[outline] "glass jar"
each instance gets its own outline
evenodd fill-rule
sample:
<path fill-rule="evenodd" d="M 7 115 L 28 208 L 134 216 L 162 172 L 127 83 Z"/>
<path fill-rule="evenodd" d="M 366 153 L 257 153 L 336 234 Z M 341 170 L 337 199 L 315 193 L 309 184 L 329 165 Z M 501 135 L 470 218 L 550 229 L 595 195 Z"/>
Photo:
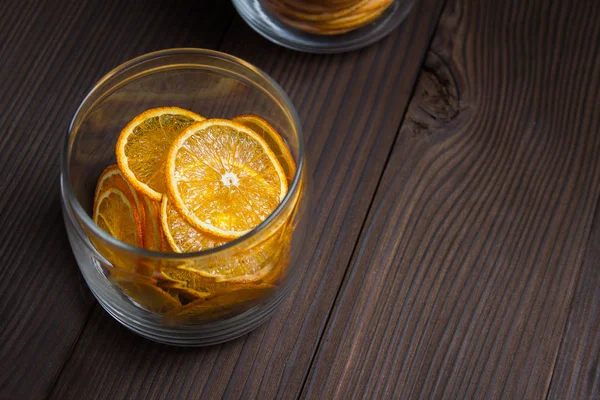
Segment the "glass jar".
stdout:
<path fill-rule="evenodd" d="M 314 1 L 308 2 L 301 0 L 290 2 L 278 0 L 233 0 L 233 4 L 243 19 L 257 32 L 272 42 L 291 49 L 312 53 L 339 53 L 358 49 L 370 45 L 386 36 L 404 21 L 412 8 L 415 0 L 390 0 L 389 4 L 385 2 L 373 0 L 373 3 L 384 4 L 380 11 L 376 9 L 364 13 L 351 11 L 346 11 L 346 15 L 331 22 L 328 29 L 323 29 L 322 25 L 314 26 L 315 20 L 323 20 L 319 14 L 314 14 L 315 7 L 319 7 L 318 2 Z M 310 15 L 304 14 L 305 20 L 297 18 L 300 4 L 306 9 L 312 10 Z M 359 2 L 359 6 L 365 6 L 365 1 Z"/>
<path fill-rule="evenodd" d="M 72 120 L 61 157 L 61 188 L 63 212 L 70 243 L 83 277 L 101 306 L 120 323 L 140 335 L 155 341 L 173 345 L 190 346 L 212 345 L 236 338 L 256 328 L 270 316 L 296 283 L 299 276 L 298 264 L 306 229 L 310 184 L 306 171 L 303 136 L 297 113 L 286 94 L 271 78 L 257 68 L 235 57 L 214 51 L 195 49 L 173 49 L 148 54 L 129 61 L 113 70 L 100 80 L 83 101 Z M 251 232 L 220 247 L 196 253 L 162 253 L 131 246 L 116 239 L 98 227 L 91 219 L 96 181 L 105 167 L 115 163 L 115 145 L 121 130 L 135 116 L 152 107 L 176 106 L 196 112 L 207 117 L 231 118 L 243 114 L 255 114 L 267 120 L 284 139 L 297 166 L 285 198 L 273 213 Z M 176 280 L 182 271 L 210 270 L 228 263 L 261 263 L 256 269 L 266 272 L 250 285 L 233 282 L 200 282 L 219 289 L 215 294 L 194 300 L 190 293 L 201 290 L 186 279 Z"/>

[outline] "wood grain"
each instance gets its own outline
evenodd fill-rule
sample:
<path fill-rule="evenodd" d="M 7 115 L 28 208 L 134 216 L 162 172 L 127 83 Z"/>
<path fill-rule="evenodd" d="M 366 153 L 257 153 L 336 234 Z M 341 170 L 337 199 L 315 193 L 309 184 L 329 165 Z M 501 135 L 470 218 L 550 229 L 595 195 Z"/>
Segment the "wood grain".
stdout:
<path fill-rule="evenodd" d="M 590 399 L 597 398 L 600 394 L 600 252 L 600 230 L 599 209 L 597 208 L 588 249 L 572 304 L 567 325 L 555 366 L 550 387 L 549 399 Z"/>
<path fill-rule="evenodd" d="M 81 279 L 67 240 L 60 209 L 58 156 L 71 118 L 84 95 L 101 76 L 122 62 L 152 50 L 180 45 L 217 47 L 235 12 L 228 2 L 166 1 L 144 2 L 144 7 L 125 1 L 3 1 L 0 5 L 0 123 L 2 130 L 0 140 L 0 259 L 0 399 L 29 399 L 46 398 L 85 324 L 94 302 Z M 196 15 L 194 21 L 187 18 L 189 14 Z"/>
<path fill-rule="evenodd" d="M 36 1 L 0 1 L 0 127 L 0 216 L 0 398 L 297 398 L 599 398 L 599 326 L 598 219 L 592 223 L 598 202 L 600 165 L 600 8 L 595 0 L 480 3 L 464 0 L 450 0 L 422 70 L 418 73 L 443 1 L 423 0 L 402 28 L 371 48 L 339 56 L 306 55 L 279 48 L 258 37 L 236 17 L 228 1 L 154 0 L 148 2 Z M 63 230 L 58 190 L 58 154 L 69 120 L 85 93 L 100 76 L 123 61 L 152 50 L 176 46 L 220 48 L 260 66 L 282 84 L 299 110 L 307 135 L 311 169 L 314 174 L 314 222 L 301 284 L 269 323 L 239 340 L 205 349 L 179 349 L 148 342 L 122 328 L 96 305 L 81 281 Z M 405 118 L 404 113 L 417 77 L 419 81 Z"/>
<path fill-rule="evenodd" d="M 307 134 L 309 161 L 314 177 L 314 225 L 304 251 L 310 256 L 306 264 L 296 266 L 304 270 L 301 283 L 271 320 L 256 331 L 236 341 L 207 349 L 174 350 L 139 339 L 117 325 L 102 311 L 95 312 L 71 358 L 61 374 L 52 397 L 58 399 L 79 398 L 92 392 L 92 398 L 221 398 L 295 398 L 300 392 L 312 358 L 349 260 L 377 184 L 393 142 L 442 6 L 442 1 L 428 0 L 419 3 L 405 25 L 379 44 L 357 52 L 334 56 L 307 55 L 282 49 L 263 40 L 237 18 L 221 49 L 247 60 L 269 73 L 284 87 L 298 110 Z"/>
<path fill-rule="evenodd" d="M 408 112 L 322 340 L 302 395 L 307 398 L 487 398 L 546 398 L 580 270 L 600 190 L 600 51 L 600 7 L 589 1 L 564 2 L 556 0 L 491 2 L 449 0 Z M 566 358 L 555 373 L 557 399 L 570 381 L 581 381 L 570 391 L 598 398 L 597 317 L 588 322 L 589 313 L 597 312 L 598 282 L 591 280 L 580 285 L 581 297 L 573 306 L 584 308 L 572 315 L 563 349 Z M 573 351 L 596 351 L 584 357 Z M 583 363 L 580 371 L 573 370 L 575 361 Z"/>

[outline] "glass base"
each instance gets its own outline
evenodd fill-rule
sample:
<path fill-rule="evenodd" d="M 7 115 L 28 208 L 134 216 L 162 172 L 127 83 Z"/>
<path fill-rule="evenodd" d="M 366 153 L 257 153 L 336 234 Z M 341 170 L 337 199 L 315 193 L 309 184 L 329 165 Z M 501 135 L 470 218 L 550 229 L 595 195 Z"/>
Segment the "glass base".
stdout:
<path fill-rule="evenodd" d="M 267 300 L 260 304 L 236 315 L 230 315 L 220 319 L 174 326 L 165 325 L 161 315 L 149 312 L 112 286 L 96 268 L 82 268 L 82 274 L 89 288 L 104 310 L 125 327 L 144 338 L 163 344 L 185 347 L 196 347 L 216 345 L 238 338 L 252 331 L 267 321 L 290 292 L 295 282 L 289 282 L 277 292 Z M 88 259 L 78 251 L 74 251 L 78 263 L 94 263 L 94 260 Z"/>
<path fill-rule="evenodd" d="M 63 214 L 68 237 L 75 257 L 87 286 L 104 310 L 122 325 L 137 334 L 152 341 L 173 346 L 190 347 L 210 346 L 226 342 L 242 336 L 257 328 L 268 320 L 297 283 L 299 277 L 298 273 L 291 275 L 285 284 L 270 297 L 259 304 L 238 314 L 225 316 L 221 318 L 178 325 L 168 325 L 164 323 L 163 316 L 146 310 L 115 287 L 106 278 L 104 269 L 87 249 L 92 246 L 75 226 L 72 211 L 63 203 Z M 299 271 L 298 267 L 293 271 Z"/>
<path fill-rule="evenodd" d="M 104 310 L 125 327 L 144 338 L 163 344 L 184 347 L 197 347 L 210 346 L 230 341 L 245 335 L 257 328 L 268 320 L 289 292 L 280 291 L 266 304 L 248 310 L 236 316 L 199 325 L 167 326 L 161 324 L 159 315 L 150 313 L 130 301 L 128 306 L 124 306 L 121 301 L 117 304 L 111 304 L 111 297 L 102 297 L 101 293 L 96 291 L 94 287 L 87 282 L 90 289 Z"/>
<path fill-rule="evenodd" d="M 259 0 L 233 0 L 233 4 L 242 18 L 256 31 L 268 40 L 285 47 L 295 50 L 312 53 L 340 53 L 355 50 L 370 45 L 386 36 L 404 21 L 412 8 L 415 0 L 396 0 L 381 16 L 371 23 L 359 29 L 340 35 L 317 35 L 301 31 L 285 24 L 272 15 L 261 5 Z"/>

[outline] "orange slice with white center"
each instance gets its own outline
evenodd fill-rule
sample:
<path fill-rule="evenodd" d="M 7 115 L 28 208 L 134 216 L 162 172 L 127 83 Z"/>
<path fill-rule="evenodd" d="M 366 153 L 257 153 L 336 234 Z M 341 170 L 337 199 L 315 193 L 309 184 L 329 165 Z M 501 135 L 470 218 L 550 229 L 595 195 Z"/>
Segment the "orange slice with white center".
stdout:
<path fill-rule="evenodd" d="M 166 156 L 171 145 L 184 129 L 198 121 L 205 120 L 202 116 L 187 110 L 175 107 L 164 107 L 149 110 L 137 116 L 121 131 L 116 148 L 116 155 L 119 168 L 129 183 L 137 190 L 155 201 L 160 201 L 163 193 L 166 193 L 164 171 Z"/>
<path fill-rule="evenodd" d="M 288 187 L 286 175 L 276 156 L 262 137 L 242 124 L 222 119 L 209 119 L 190 126 L 175 140 L 168 153 L 166 163 L 166 181 L 169 195 L 175 209 L 195 228 L 223 238 L 237 238 L 247 233 L 266 219 L 278 206 L 285 197 Z"/>

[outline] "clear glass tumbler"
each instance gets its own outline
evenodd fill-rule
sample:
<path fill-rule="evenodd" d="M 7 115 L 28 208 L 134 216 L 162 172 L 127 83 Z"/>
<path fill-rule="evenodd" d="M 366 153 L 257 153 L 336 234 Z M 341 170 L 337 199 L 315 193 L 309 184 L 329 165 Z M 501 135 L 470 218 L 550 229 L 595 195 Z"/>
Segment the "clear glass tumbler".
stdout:
<path fill-rule="evenodd" d="M 236 338 L 256 328 L 269 317 L 299 278 L 299 259 L 306 229 L 310 184 L 306 171 L 303 136 L 297 114 L 287 95 L 271 78 L 254 66 L 227 54 L 202 49 L 172 49 L 144 55 L 119 66 L 100 80 L 83 101 L 72 120 L 61 157 L 61 190 L 64 219 L 72 249 L 82 273 L 90 289 L 104 309 L 123 325 L 142 336 L 158 342 L 184 346 L 199 346 L 215 344 Z M 287 144 L 297 167 L 284 200 L 270 216 L 248 234 L 215 249 L 193 253 L 161 253 L 134 247 L 117 240 L 97 226 L 91 218 L 96 183 L 103 169 L 115 161 L 115 144 L 122 128 L 135 116 L 152 107 L 176 106 L 196 112 L 206 117 L 232 118 L 238 115 L 249 114 L 259 115 L 276 128 Z M 175 279 L 157 289 L 156 282 L 181 275 L 181 271 L 211 270 L 232 264 L 241 265 L 245 263 L 259 263 L 254 270 L 264 271 L 257 280 L 249 284 L 242 282 L 206 282 Z M 204 289 L 205 284 L 208 290 L 218 286 L 218 295 L 194 301 L 185 294 Z"/>
<path fill-rule="evenodd" d="M 334 1 L 302 0 L 291 1 L 273 0 L 232 0 L 233 4 L 240 15 L 250 27 L 267 39 L 279 45 L 295 50 L 313 53 L 340 53 L 355 50 L 373 44 L 388 35 L 404 21 L 412 9 L 415 0 L 399 0 L 379 1 L 373 0 L 371 5 L 364 1 L 355 1 L 356 5 L 366 9 L 384 4 L 386 8 L 380 13 L 369 13 L 364 24 L 353 30 L 340 29 L 336 31 L 336 27 L 345 26 L 345 22 L 352 24 L 352 21 L 363 20 L 361 11 L 348 8 L 344 16 L 330 24 L 332 28 L 321 33 L 317 30 L 311 29 L 311 20 L 318 20 L 328 16 L 327 13 L 318 16 L 319 5 L 336 5 Z M 300 23 L 293 14 L 304 10 L 313 10 L 311 15 L 306 16 L 310 19 Z M 278 12 L 278 5 L 282 6 L 285 10 Z M 344 7 L 344 2 L 337 2 L 340 6 Z M 285 18 L 291 16 L 295 18 Z"/>

